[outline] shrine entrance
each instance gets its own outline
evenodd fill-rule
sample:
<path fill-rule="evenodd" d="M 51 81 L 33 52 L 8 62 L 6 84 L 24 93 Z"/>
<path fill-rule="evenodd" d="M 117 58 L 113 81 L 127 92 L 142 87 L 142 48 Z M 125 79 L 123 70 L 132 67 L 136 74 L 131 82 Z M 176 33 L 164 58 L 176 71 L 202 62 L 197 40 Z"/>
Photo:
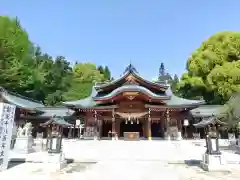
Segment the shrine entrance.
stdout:
<path fill-rule="evenodd" d="M 112 132 L 112 122 L 108 121 L 105 121 L 102 125 L 102 132 L 101 137 L 110 137 L 111 134 L 109 133 Z"/>
<path fill-rule="evenodd" d="M 162 128 L 160 123 L 151 123 L 151 137 L 161 138 L 159 137 L 163 138 L 164 136 L 164 129 Z"/>
<path fill-rule="evenodd" d="M 120 124 L 120 137 L 123 137 L 124 136 L 124 132 L 138 132 L 140 137 L 143 137 L 143 124 L 141 122 L 137 121 L 127 121 L 123 120 Z"/>

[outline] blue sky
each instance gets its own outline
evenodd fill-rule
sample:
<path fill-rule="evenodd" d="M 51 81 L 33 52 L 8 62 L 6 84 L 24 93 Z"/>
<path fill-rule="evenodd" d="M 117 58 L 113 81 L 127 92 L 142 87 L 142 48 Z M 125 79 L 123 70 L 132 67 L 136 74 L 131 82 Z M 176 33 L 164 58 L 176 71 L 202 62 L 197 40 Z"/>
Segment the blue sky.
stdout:
<path fill-rule="evenodd" d="M 60 0 L 43 0 L 39 1 L 33 0 L 27 0 L 23 1 L 17 0 L 1 0 L 0 11 L 2 15 L 18 16 L 23 26 L 28 32 L 31 40 L 41 46 L 43 50 L 53 56 L 60 55 L 67 57 L 69 61 L 76 61 L 83 62 L 90 61 L 97 64 L 108 65 L 111 70 L 114 77 L 119 77 L 131 60 L 131 61 L 143 77 L 151 79 L 157 76 L 160 63 L 164 62 L 166 68 L 169 73 L 181 75 L 185 70 L 185 66 L 187 59 L 190 55 L 201 43 L 214 33 L 225 30 L 239 31 L 240 27 L 240 17 L 239 13 L 240 1 L 236 0 L 227 1 L 221 0 L 203 0 L 199 1 L 187 0 L 182 1 L 178 0 L 70 0 L 66 1 Z"/>

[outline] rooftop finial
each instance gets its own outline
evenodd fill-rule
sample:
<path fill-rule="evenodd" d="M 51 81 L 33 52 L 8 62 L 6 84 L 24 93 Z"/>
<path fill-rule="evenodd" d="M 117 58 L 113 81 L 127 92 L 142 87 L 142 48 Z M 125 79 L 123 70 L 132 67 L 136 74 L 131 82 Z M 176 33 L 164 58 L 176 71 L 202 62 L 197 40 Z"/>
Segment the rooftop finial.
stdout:
<path fill-rule="evenodd" d="M 136 69 L 132 64 L 132 62 L 130 59 L 130 63 L 126 68 L 123 74 L 125 74 L 131 72 L 138 73 Z"/>

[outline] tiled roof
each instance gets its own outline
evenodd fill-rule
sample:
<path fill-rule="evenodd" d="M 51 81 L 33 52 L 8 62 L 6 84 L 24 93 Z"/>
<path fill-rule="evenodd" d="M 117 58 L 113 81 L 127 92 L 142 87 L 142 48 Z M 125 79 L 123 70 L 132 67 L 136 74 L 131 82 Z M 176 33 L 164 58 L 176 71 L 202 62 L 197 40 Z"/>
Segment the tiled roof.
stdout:
<path fill-rule="evenodd" d="M 178 106 L 185 107 L 194 106 L 198 106 L 205 103 L 204 101 L 196 100 L 192 100 L 186 99 L 172 95 L 170 99 L 168 100 L 164 100 L 164 101 L 168 107 L 180 107 Z"/>
<path fill-rule="evenodd" d="M 121 81 L 130 75 L 132 75 L 141 80 L 151 85 L 159 87 L 163 89 L 167 89 L 169 86 L 170 85 L 156 83 L 156 82 L 149 81 L 140 76 L 135 67 L 131 64 L 129 65 L 128 65 L 123 74 L 121 77 L 117 79 L 106 84 L 101 84 L 100 86 L 100 84 L 96 86 L 96 89 L 99 89 L 104 88 L 117 83 Z"/>
<path fill-rule="evenodd" d="M 34 108 L 34 110 L 39 107 L 44 107 L 43 103 L 40 102 L 20 95 L 12 92 L 6 91 L 4 88 L 0 87 L 0 94 L 3 99 L 9 103 L 12 104 L 16 105 L 18 107 L 25 109 L 29 109 L 33 110 Z"/>
<path fill-rule="evenodd" d="M 205 127 L 209 125 L 219 125 L 224 126 L 228 125 L 226 123 L 221 121 L 217 118 L 214 116 L 210 116 L 212 117 L 204 118 L 203 119 L 203 120 L 193 125 L 197 128 L 201 128 Z"/>
<path fill-rule="evenodd" d="M 171 98 L 167 100 L 163 100 L 169 108 L 170 107 L 181 107 L 198 106 L 205 103 L 205 101 L 199 100 L 190 100 L 178 97 L 173 94 L 170 87 L 168 89 L 166 92 L 166 95 L 159 95 L 155 94 L 149 90 L 143 87 L 135 85 L 125 85 L 116 89 L 109 94 L 105 96 L 104 97 L 104 98 L 108 97 L 112 97 L 116 95 L 120 92 L 127 89 L 128 91 L 132 89 L 132 90 L 136 90 L 136 89 L 140 91 L 140 90 L 149 95 L 153 97 L 160 97 L 164 98 L 169 97 Z M 99 103 L 93 100 L 96 99 L 97 93 L 94 87 L 93 86 L 92 93 L 89 97 L 80 100 L 74 101 L 63 102 L 64 105 L 68 106 L 72 106 L 80 108 L 91 108 L 99 105 Z M 97 99 L 100 99 L 98 96 Z"/>
<path fill-rule="evenodd" d="M 43 117 L 51 117 L 55 116 L 60 117 L 68 117 L 74 114 L 75 111 L 72 110 L 68 108 L 64 107 L 45 107 L 41 108 L 38 108 L 38 110 L 44 112 L 38 116 Z"/>
<path fill-rule="evenodd" d="M 62 126 L 71 126 L 73 125 L 64 120 L 64 118 L 60 117 L 54 117 L 52 118 L 48 121 L 40 125 L 44 127 L 51 124 L 54 124 Z"/>
<path fill-rule="evenodd" d="M 201 100 L 192 100 L 186 99 L 179 97 L 175 96 L 172 92 L 171 88 L 169 87 L 167 91 L 166 92 L 167 95 L 171 97 L 169 100 L 164 100 L 164 101 L 168 107 L 180 107 L 178 106 L 185 107 L 194 106 L 198 106 L 202 104 L 205 104 L 205 101 Z"/>
<path fill-rule="evenodd" d="M 80 107 L 85 108 L 89 108 L 94 107 L 98 105 L 98 103 L 93 100 L 93 96 L 94 98 L 97 94 L 97 93 L 94 87 L 92 88 L 92 92 L 90 96 L 86 98 L 80 100 L 72 101 L 63 102 L 64 105 L 68 106 L 72 106 L 82 108 Z"/>
<path fill-rule="evenodd" d="M 202 105 L 197 108 L 193 109 L 190 111 L 193 117 L 211 117 L 212 115 L 216 115 L 220 114 L 221 110 L 223 107 L 223 105 Z"/>

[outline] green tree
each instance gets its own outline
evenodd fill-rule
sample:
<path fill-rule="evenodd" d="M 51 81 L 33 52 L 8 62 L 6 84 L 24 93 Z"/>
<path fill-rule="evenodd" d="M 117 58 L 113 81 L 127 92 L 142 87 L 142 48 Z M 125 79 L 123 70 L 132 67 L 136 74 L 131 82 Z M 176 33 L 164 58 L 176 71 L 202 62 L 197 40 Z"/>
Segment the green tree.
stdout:
<path fill-rule="evenodd" d="M 29 57 L 29 61 L 31 61 L 32 62 L 27 65 L 26 65 L 28 72 L 29 73 L 25 75 L 28 77 L 22 79 L 26 79 L 26 80 L 22 82 L 22 86 L 24 86 L 24 87 L 23 91 L 18 91 L 18 93 L 19 93 L 26 96 L 32 97 L 32 98 L 43 102 L 45 99 L 47 93 L 46 88 L 48 85 L 46 82 L 47 75 L 51 69 L 53 64 L 53 61 L 51 56 L 42 53 L 40 47 L 36 46 L 38 47 L 32 47 L 33 51 L 33 55 Z"/>
<path fill-rule="evenodd" d="M 189 58 L 187 62 L 187 72 L 183 75 L 179 84 L 179 92 L 184 96 L 191 96 L 191 98 L 197 97 L 203 97 L 208 103 L 213 104 L 217 104 L 219 103 L 224 104 L 230 97 L 234 92 L 239 92 L 239 67 L 238 63 L 240 52 L 240 32 L 221 32 L 214 35 L 207 40 L 203 42 L 201 46 L 196 50 L 192 54 Z"/>
<path fill-rule="evenodd" d="M 63 97 L 63 93 L 69 89 L 70 85 L 70 80 L 72 72 L 69 62 L 62 56 L 59 56 L 53 61 L 52 57 L 45 53 L 42 53 L 40 47 L 36 46 L 38 47 L 33 47 L 33 54 L 31 58 L 31 64 L 26 65 L 28 72 L 24 71 L 27 78 L 23 78 L 22 87 L 24 86 L 24 90 L 23 88 L 22 91 L 16 91 L 21 94 L 35 99 L 44 102 L 48 105 L 54 105 L 64 100 Z"/>
<path fill-rule="evenodd" d="M 95 64 L 91 63 L 79 63 L 75 65 L 73 69 L 73 75 L 74 79 L 79 80 L 81 82 L 89 82 L 93 83 L 97 82 L 101 82 L 105 79 L 104 78 L 103 74 L 100 73 Z"/>
<path fill-rule="evenodd" d="M 23 84 L 21 83 L 26 80 L 22 78 L 27 76 L 24 76 L 25 71 L 28 75 L 28 70 L 26 65 L 30 62 L 28 58 L 30 46 L 31 44 L 28 38 L 28 35 L 20 25 L 20 22 L 15 18 L 10 18 L 6 16 L 0 16 L 0 84 L 4 87 L 8 89 L 15 90 L 19 90 Z M 18 87 L 16 87 L 16 84 L 18 84 Z"/>
<path fill-rule="evenodd" d="M 179 79 L 177 75 L 175 74 L 173 78 L 170 82 L 171 88 L 173 93 L 175 94 L 179 93 L 177 92 L 177 88 L 179 81 Z"/>
<path fill-rule="evenodd" d="M 171 75 L 168 73 L 166 73 L 164 63 L 161 63 L 159 69 L 158 81 L 161 82 L 165 82 L 166 81 L 170 82 L 172 79 Z"/>
<path fill-rule="evenodd" d="M 238 123 L 240 122 L 240 108 L 239 104 L 240 98 L 240 94 L 238 93 L 234 93 L 231 98 L 225 103 L 223 107 L 220 111 L 220 115 L 219 113 L 218 118 L 219 118 L 228 124 L 230 129 L 234 131 L 236 131 L 238 127 Z"/>
<path fill-rule="evenodd" d="M 102 67 L 104 66 L 98 66 L 98 68 L 97 68 L 99 72 L 103 75 L 104 80 L 111 80 L 111 73 L 108 67 L 109 66 Z"/>
<path fill-rule="evenodd" d="M 111 80 L 111 73 L 108 67 L 109 66 L 105 66 L 104 71 L 104 79 L 107 80 Z"/>
<path fill-rule="evenodd" d="M 79 82 L 78 80 L 74 80 L 73 78 L 70 89 L 65 93 L 64 94 L 64 100 L 66 101 L 70 101 L 82 99 L 87 97 L 91 94 L 92 88 L 94 84 L 90 82 Z"/>
<path fill-rule="evenodd" d="M 47 92 L 45 101 L 47 104 L 54 105 L 64 100 L 64 92 L 67 92 L 71 84 L 70 83 L 71 76 L 72 74 L 72 70 L 70 66 L 70 63 L 62 56 L 58 56 L 55 60 L 51 67 L 46 75 L 46 80 L 45 84 L 46 88 L 46 92 Z"/>
<path fill-rule="evenodd" d="M 77 63 L 73 68 L 73 72 L 71 84 L 71 88 L 64 94 L 65 99 L 68 100 L 72 100 L 81 99 L 86 97 L 90 95 L 94 83 L 104 81 L 104 75 L 100 73 L 99 68 L 100 67 L 97 68 L 95 64 L 89 63 Z"/>
<path fill-rule="evenodd" d="M 103 66 L 99 65 L 101 66 L 97 66 L 99 67 L 97 68 L 100 73 L 103 74 L 104 74 L 104 70 Z"/>
<path fill-rule="evenodd" d="M 160 65 L 159 72 L 159 76 L 164 76 L 165 74 L 165 68 L 164 63 L 161 63 Z"/>

